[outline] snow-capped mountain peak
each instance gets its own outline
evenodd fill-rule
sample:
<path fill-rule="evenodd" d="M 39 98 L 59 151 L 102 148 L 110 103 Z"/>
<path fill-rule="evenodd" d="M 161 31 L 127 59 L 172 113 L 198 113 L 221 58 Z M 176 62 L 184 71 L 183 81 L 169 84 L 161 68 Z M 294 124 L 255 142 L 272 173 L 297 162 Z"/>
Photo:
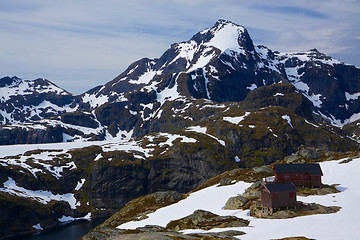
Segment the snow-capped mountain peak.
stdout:
<path fill-rule="evenodd" d="M 228 101 L 242 101 L 248 93 L 258 87 L 285 81 L 294 85 L 298 91 L 311 101 L 314 106 L 327 116 L 343 122 L 354 114 L 357 104 L 354 100 L 348 100 L 345 94 L 338 94 L 336 99 L 331 96 L 332 89 L 345 88 L 341 91 L 356 95 L 360 92 L 360 88 L 355 90 L 346 85 L 336 86 L 344 80 L 345 75 L 341 74 L 344 70 L 345 64 L 322 53 L 315 49 L 302 52 L 282 52 L 274 51 L 264 46 L 254 46 L 253 42 L 246 29 L 242 26 L 226 20 L 220 19 L 213 26 L 195 34 L 190 40 L 173 44 L 160 58 L 152 59 L 144 58 L 132 64 L 119 76 L 89 97 L 94 98 L 104 98 L 109 95 L 108 101 L 126 101 L 124 94 L 135 91 L 150 92 L 154 90 L 159 93 L 166 89 L 172 89 L 173 84 L 184 90 L 180 95 L 190 95 L 196 98 L 205 98 L 219 102 Z M 182 72 L 187 75 L 187 80 L 180 84 L 175 83 Z M 346 66 L 352 74 L 358 75 L 358 69 L 351 66 Z M 326 79 L 327 85 L 319 86 L 319 78 Z M 336 110 L 335 105 L 345 109 Z"/>
<path fill-rule="evenodd" d="M 70 109 L 69 105 L 75 101 L 75 97 L 63 89 L 57 86 L 46 79 L 40 78 L 33 80 L 23 80 L 17 77 L 5 77 L 0 79 L 0 124 L 16 123 L 37 120 L 48 117 L 55 116 L 66 112 Z"/>
<path fill-rule="evenodd" d="M 38 109 L 43 101 L 51 102 L 62 109 L 55 114 L 66 112 L 63 106 L 68 106 L 73 110 L 94 110 L 107 103 L 118 103 L 125 106 L 130 115 L 135 116 L 137 112 L 143 114 L 146 104 L 162 105 L 166 101 L 177 99 L 184 99 L 203 98 L 218 102 L 241 101 L 245 99 L 248 93 L 262 86 L 283 82 L 289 82 L 311 102 L 316 113 L 323 117 L 340 124 L 355 121 L 352 119 L 358 119 L 360 102 L 360 85 L 356 81 L 359 77 L 359 69 L 353 66 L 346 65 L 314 49 L 302 52 L 282 52 L 274 51 L 264 46 L 255 46 L 246 29 L 242 26 L 226 20 L 218 20 L 213 26 L 197 33 L 188 41 L 173 44 L 158 58 L 153 59 L 143 58 L 131 64 L 126 70 L 113 80 L 104 85 L 93 89 L 76 98 L 65 91 L 41 79 L 30 82 L 15 78 L 8 78 L 0 79 L 0 88 L 2 99 L 0 122 L 4 124 L 13 122 L 14 112 L 20 111 L 22 116 L 15 119 L 20 122 L 41 119 L 49 116 L 51 108 L 46 108 L 36 115 L 34 111 L 30 111 L 19 105 L 30 105 Z M 62 97 L 51 101 L 45 97 L 45 92 L 47 96 L 56 94 Z M 39 94 L 44 98 L 38 101 L 30 100 L 28 95 L 38 96 Z M 24 95 L 24 101 L 19 100 L 16 95 Z M 134 103 L 144 103 L 144 106 L 134 107 Z M 10 94 L 14 100 L 10 103 L 4 100 L 9 100 Z M 33 94 L 28 90 L 32 89 Z"/>
<path fill-rule="evenodd" d="M 192 39 L 199 44 L 204 44 L 205 46 L 214 47 L 224 52 L 228 49 L 238 51 L 240 47 L 240 49 L 248 47 L 246 42 L 249 40 L 251 41 L 246 29 L 242 26 L 236 24 L 230 21 L 221 19 L 217 21 L 213 27 L 204 30 L 195 35 Z"/>

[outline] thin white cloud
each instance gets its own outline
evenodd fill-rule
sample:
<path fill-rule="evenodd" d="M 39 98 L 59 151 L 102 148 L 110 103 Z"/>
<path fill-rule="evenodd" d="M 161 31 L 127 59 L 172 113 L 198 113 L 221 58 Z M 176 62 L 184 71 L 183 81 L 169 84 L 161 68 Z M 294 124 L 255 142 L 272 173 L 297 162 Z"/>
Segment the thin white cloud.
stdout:
<path fill-rule="evenodd" d="M 72 1 L 68 0 L 58 1 L 33 0 L 23 1 L 14 1 L 0 0 L 0 30 L 1 34 L 0 43 L 0 75 L 16 75 L 25 78 L 45 77 L 72 92 L 79 93 L 110 80 L 121 72 L 134 61 L 144 57 L 157 58 L 173 43 L 187 40 L 198 31 L 212 26 L 217 19 L 224 18 L 245 26 L 256 44 L 263 44 L 275 50 L 286 51 L 303 51 L 316 48 L 323 52 L 334 56 L 343 61 L 360 66 L 359 54 L 360 48 L 358 29 L 360 29 L 360 19 L 359 15 L 360 1 L 350 0 L 318 0 L 294 0 L 290 1 L 278 0 L 267 1 L 263 0 L 246 1 L 242 0 L 156 0 L 150 1 L 140 0 L 126 1 L 106 0 L 102 1 L 86 0 Z"/>

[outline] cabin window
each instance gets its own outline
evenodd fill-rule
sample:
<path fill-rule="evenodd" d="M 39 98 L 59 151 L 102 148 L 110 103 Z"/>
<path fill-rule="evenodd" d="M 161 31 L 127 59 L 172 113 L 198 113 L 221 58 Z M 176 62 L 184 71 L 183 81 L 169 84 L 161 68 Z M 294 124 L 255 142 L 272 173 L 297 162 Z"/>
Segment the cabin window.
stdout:
<path fill-rule="evenodd" d="M 274 199 L 278 199 L 279 196 L 278 193 L 274 193 L 273 197 Z"/>
<path fill-rule="evenodd" d="M 289 198 L 294 198 L 294 192 L 290 192 L 289 194 Z"/>

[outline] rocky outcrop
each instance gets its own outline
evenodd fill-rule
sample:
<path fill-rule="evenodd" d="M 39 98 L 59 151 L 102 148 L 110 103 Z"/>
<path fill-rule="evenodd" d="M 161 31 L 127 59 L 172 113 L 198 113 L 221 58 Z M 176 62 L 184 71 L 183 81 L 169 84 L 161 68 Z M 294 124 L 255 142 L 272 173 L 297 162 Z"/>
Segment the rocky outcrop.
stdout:
<path fill-rule="evenodd" d="M 313 160 L 319 158 L 320 154 L 319 155 L 319 150 L 313 147 L 310 147 L 302 145 L 298 148 L 298 151 L 293 154 L 292 155 L 287 157 L 284 159 L 286 163 L 292 163 L 299 160 L 305 160 L 305 159 L 309 160 Z"/>
<path fill-rule="evenodd" d="M 108 228 L 103 228 L 101 232 L 106 233 L 106 240 L 137 240 L 141 239 L 152 240 L 171 240 L 176 239 L 199 240 L 207 239 L 216 240 L 234 240 L 239 239 L 232 236 L 240 236 L 246 233 L 239 231 L 227 231 L 216 233 L 206 233 L 188 234 L 184 234 L 164 228 L 163 227 L 147 225 L 148 226 L 137 228 L 133 230 L 124 230 Z M 85 237 L 81 238 L 84 240 L 89 238 Z M 93 236 L 93 238 L 98 239 L 98 237 Z M 99 238 L 103 238 L 101 235 Z"/>
<path fill-rule="evenodd" d="M 177 231 L 187 229 L 199 229 L 208 230 L 214 228 L 240 227 L 245 227 L 249 225 L 249 221 L 247 220 L 241 219 L 234 216 L 220 216 L 212 213 L 208 211 L 200 210 L 196 210 L 194 213 L 186 217 L 176 220 L 172 221 L 167 224 L 166 228 Z"/>
<path fill-rule="evenodd" d="M 335 206 L 331 206 L 329 207 L 314 203 L 307 204 L 307 203 L 298 202 L 298 206 L 297 207 L 292 209 L 275 211 L 276 212 L 271 213 L 263 210 L 260 203 L 256 203 L 252 204 L 250 208 L 250 212 L 251 216 L 262 218 L 271 219 L 281 219 L 292 218 L 296 217 L 303 216 L 318 214 L 329 214 L 338 212 L 341 208 L 342 207 Z"/>
<path fill-rule="evenodd" d="M 330 194 L 339 193 L 340 191 L 336 189 L 336 184 L 332 185 L 322 185 L 321 187 L 317 188 L 307 188 L 305 187 L 297 189 L 300 191 L 297 194 L 297 195 L 302 196 L 321 195 L 325 195 Z"/>

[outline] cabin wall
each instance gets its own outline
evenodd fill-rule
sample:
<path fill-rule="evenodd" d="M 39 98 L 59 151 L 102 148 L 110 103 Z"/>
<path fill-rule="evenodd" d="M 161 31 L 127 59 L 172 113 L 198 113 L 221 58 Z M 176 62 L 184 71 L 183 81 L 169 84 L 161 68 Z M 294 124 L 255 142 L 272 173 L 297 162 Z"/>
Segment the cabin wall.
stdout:
<path fill-rule="evenodd" d="M 264 189 L 262 189 L 261 192 L 261 202 L 264 207 L 272 207 L 272 198 L 271 193 L 270 193 Z"/>
<path fill-rule="evenodd" d="M 278 173 L 276 174 L 277 178 L 277 181 L 281 183 L 291 182 L 295 185 L 306 186 L 311 186 L 312 184 L 312 180 L 311 176 L 307 173 Z"/>
<path fill-rule="evenodd" d="M 321 175 L 312 175 L 312 176 L 308 173 L 277 173 L 276 171 L 275 176 L 275 181 L 281 183 L 291 182 L 295 185 L 300 186 L 321 186 L 322 184 L 322 182 Z"/>
<path fill-rule="evenodd" d="M 322 181 L 321 176 L 311 176 L 311 185 L 314 186 L 320 186 L 322 185 Z"/>
<path fill-rule="evenodd" d="M 286 192 L 270 193 L 264 189 L 262 190 L 261 191 L 261 202 L 264 207 L 275 208 L 295 207 L 297 204 L 296 196 L 296 192 Z"/>
<path fill-rule="evenodd" d="M 279 208 L 290 207 L 294 207 L 297 205 L 296 196 L 296 192 L 280 192 L 278 193 L 272 193 L 272 208 Z"/>

